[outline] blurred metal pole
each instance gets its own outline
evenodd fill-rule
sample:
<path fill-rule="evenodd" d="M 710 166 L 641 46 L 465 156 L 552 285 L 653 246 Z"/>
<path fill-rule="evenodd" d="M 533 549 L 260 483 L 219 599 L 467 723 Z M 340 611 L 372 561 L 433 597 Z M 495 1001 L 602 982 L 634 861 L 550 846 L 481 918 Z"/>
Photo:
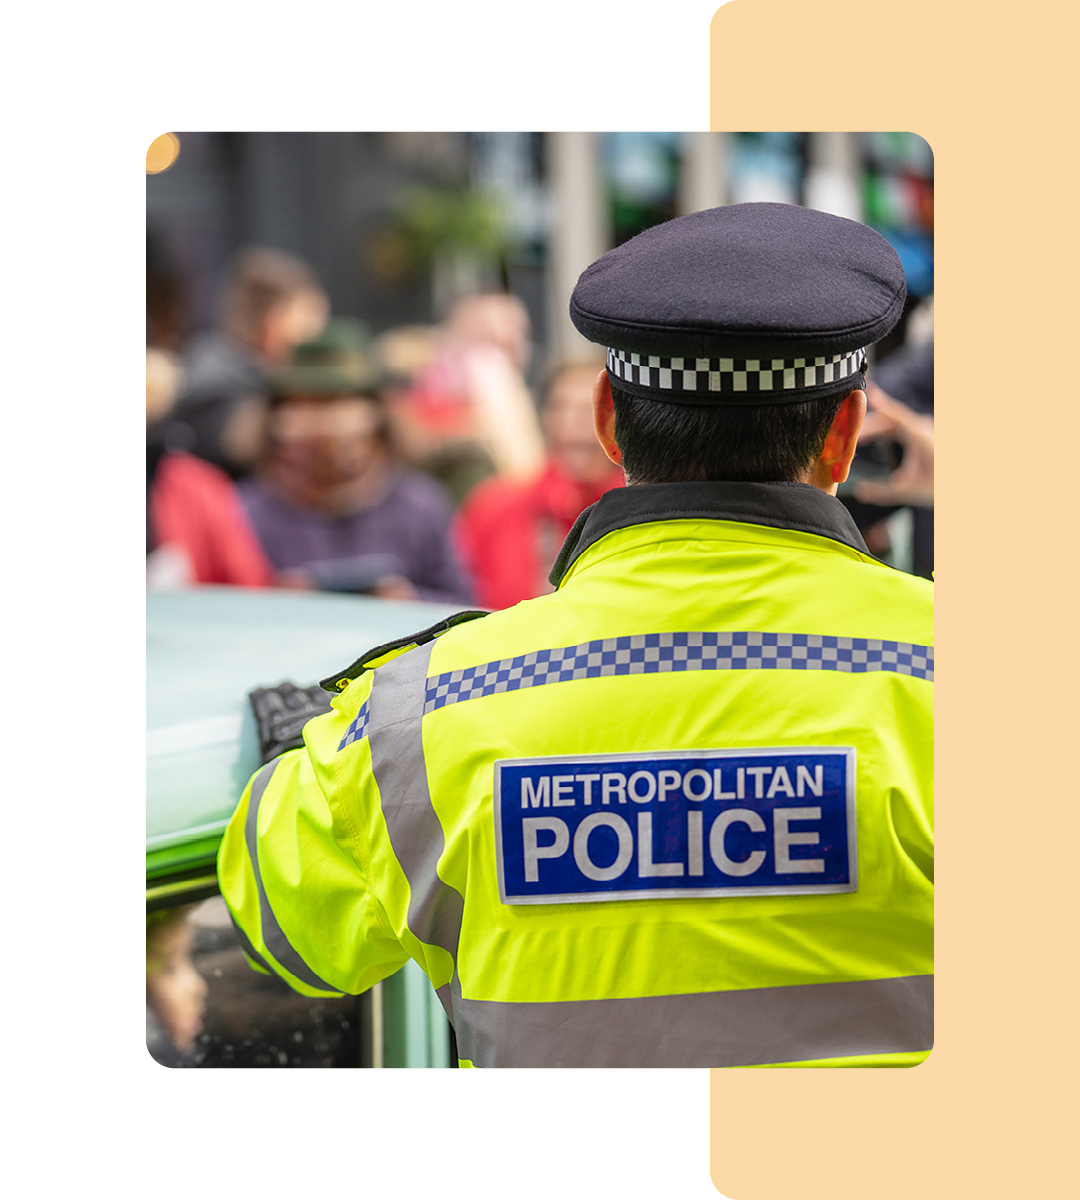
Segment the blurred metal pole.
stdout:
<path fill-rule="evenodd" d="M 599 165 L 599 137 L 591 133 L 549 133 L 546 139 L 547 174 L 550 182 L 550 209 L 547 254 L 547 285 L 551 355 L 557 357 L 592 347 L 572 326 L 568 314 L 569 296 L 581 272 L 593 261 L 611 248 L 611 231 Z"/>
<path fill-rule="evenodd" d="M 382 1068 L 386 1066 L 385 1055 L 385 1031 L 383 985 L 381 981 L 358 996 L 356 1006 L 359 1060 L 358 1065 L 365 1068 Z"/>
<path fill-rule="evenodd" d="M 728 135 L 724 133 L 687 133 L 683 144 L 678 201 L 678 214 L 683 215 L 724 204 L 727 199 L 727 153 Z"/>
<path fill-rule="evenodd" d="M 809 133 L 808 163 L 804 189 L 804 201 L 806 206 L 858 221 L 863 221 L 861 189 L 862 166 L 858 134 L 846 132 Z"/>

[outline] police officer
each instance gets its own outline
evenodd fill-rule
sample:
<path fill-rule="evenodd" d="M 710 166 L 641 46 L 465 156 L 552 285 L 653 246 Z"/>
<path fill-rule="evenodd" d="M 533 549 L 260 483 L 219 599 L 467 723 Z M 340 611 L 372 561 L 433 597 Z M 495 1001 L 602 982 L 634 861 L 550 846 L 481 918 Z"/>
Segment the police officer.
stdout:
<path fill-rule="evenodd" d="M 332 712 L 305 725 L 303 747 L 275 758 L 250 781 L 220 850 L 220 882 L 250 958 L 307 995 L 358 994 L 414 958 L 429 976 L 454 1028 L 462 1066 L 594 1066 L 908 1065 L 924 1059 L 932 1043 L 932 586 L 871 557 L 835 491 L 847 475 L 864 412 L 865 349 L 895 325 L 906 297 L 902 267 L 886 242 L 865 225 L 790 205 L 743 204 L 695 213 L 650 229 L 599 259 L 581 275 L 569 307 L 578 330 L 608 350 L 593 396 L 598 438 L 630 486 L 609 492 L 577 521 L 551 572 L 556 591 L 495 614 L 463 614 L 397 643 L 376 648 L 323 685 L 336 692 Z"/>

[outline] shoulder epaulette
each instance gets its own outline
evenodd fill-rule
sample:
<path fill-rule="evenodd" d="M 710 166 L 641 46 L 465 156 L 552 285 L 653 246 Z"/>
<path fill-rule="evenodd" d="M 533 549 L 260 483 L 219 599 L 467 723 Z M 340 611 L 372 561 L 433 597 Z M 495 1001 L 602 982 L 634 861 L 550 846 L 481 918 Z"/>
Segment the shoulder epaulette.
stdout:
<path fill-rule="evenodd" d="M 451 615 L 423 630 L 374 647 L 358 658 L 346 669 L 320 681 L 320 688 L 332 693 L 344 691 L 350 683 L 366 671 L 371 670 L 399 654 L 433 640 L 458 624 L 488 615 L 488 610 L 466 610 Z"/>

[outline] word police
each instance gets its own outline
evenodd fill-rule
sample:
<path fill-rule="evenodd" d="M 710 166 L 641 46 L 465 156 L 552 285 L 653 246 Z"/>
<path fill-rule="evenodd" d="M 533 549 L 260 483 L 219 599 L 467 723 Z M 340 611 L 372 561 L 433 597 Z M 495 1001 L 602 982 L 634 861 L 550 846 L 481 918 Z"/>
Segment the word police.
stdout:
<path fill-rule="evenodd" d="M 502 897 L 506 903 L 544 903 L 685 895 L 852 891 L 855 886 L 854 825 L 854 751 L 848 748 L 779 748 L 630 757 L 586 756 L 556 760 L 519 760 L 496 763 L 496 827 Z"/>

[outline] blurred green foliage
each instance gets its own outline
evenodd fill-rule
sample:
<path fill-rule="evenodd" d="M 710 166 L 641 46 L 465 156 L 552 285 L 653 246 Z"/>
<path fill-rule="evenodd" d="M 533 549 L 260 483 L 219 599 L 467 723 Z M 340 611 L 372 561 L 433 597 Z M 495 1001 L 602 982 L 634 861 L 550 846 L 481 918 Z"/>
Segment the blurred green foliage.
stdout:
<path fill-rule="evenodd" d="M 508 226 L 497 200 L 487 192 L 476 188 L 417 187 L 404 193 L 398 206 L 393 228 L 401 243 L 403 265 L 412 270 L 427 268 L 440 254 L 451 253 L 464 254 L 486 262 L 496 261 L 507 253 L 509 246 Z"/>

